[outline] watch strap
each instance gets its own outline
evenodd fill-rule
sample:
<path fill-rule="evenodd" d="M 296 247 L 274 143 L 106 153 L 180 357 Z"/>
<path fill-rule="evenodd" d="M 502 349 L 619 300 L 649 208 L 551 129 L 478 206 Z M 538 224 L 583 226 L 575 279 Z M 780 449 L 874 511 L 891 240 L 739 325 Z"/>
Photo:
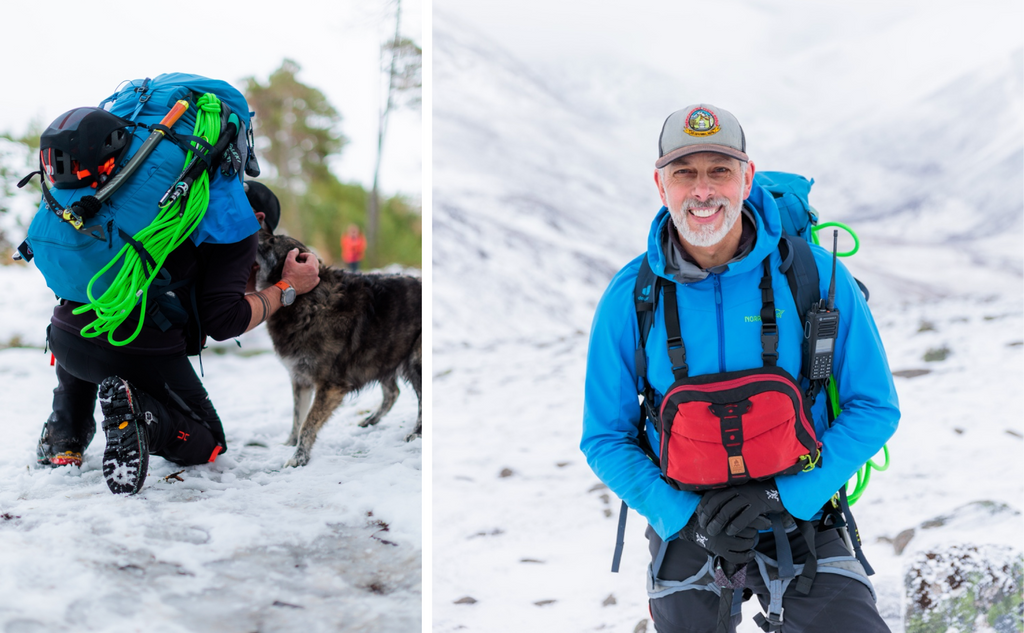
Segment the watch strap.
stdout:
<path fill-rule="evenodd" d="M 282 280 L 273 285 L 281 289 L 281 301 L 282 305 L 287 306 L 291 305 L 294 301 L 296 294 L 297 294 L 293 286 L 288 281 Z"/>

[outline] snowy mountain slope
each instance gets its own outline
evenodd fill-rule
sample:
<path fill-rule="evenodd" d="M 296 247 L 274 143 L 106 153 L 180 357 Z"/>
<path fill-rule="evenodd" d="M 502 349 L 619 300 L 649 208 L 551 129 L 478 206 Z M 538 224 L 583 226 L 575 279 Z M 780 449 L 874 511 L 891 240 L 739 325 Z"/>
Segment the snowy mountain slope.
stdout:
<path fill-rule="evenodd" d="M 199 632 L 304 631 L 386 631 L 400 633 L 421 628 L 421 445 L 403 441 L 416 419 L 417 397 L 406 385 L 392 412 L 371 430 L 355 426 L 380 400 L 380 389 L 369 389 L 346 401 L 321 432 L 308 466 L 297 470 L 282 467 L 294 449 L 282 445 L 291 424 L 290 382 L 262 328 L 219 346 L 203 353 L 204 382 L 223 420 L 230 450 L 211 465 L 183 468 L 154 456 L 145 487 L 136 497 L 115 497 L 106 489 L 100 465 L 104 442 L 100 432 L 86 452 L 83 468 L 35 469 L 35 445 L 57 384 L 42 345 L 53 299 L 34 266 L 0 266 L 5 293 L 0 307 L 0 373 L 6 386 L 0 397 L 4 441 L 0 449 L 0 629 L 6 632 L 59 630 Z"/>
<path fill-rule="evenodd" d="M 876 120 L 868 128 L 848 131 L 839 145 L 849 151 L 857 171 L 874 168 L 874 173 L 864 174 L 864 181 L 879 183 L 878 187 L 851 187 L 841 192 L 849 201 L 845 209 L 850 219 L 883 219 L 895 212 L 918 212 L 918 219 L 928 220 L 928 215 L 919 215 L 945 198 L 959 199 L 985 212 L 985 221 L 974 224 L 920 223 L 922 228 L 940 229 L 942 237 L 962 241 L 1005 231 L 1021 225 L 1022 191 L 1024 168 L 1024 122 L 1020 116 L 1024 103 L 1024 49 L 1018 48 L 1005 56 L 953 78 L 940 89 L 916 102 L 907 111 Z M 870 204 L 865 197 L 884 195 L 888 205 Z"/>
<path fill-rule="evenodd" d="M 457 28 L 435 42 L 435 58 L 452 61 L 435 64 L 434 151 L 440 158 L 434 171 L 434 189 L 438 194 L 433 213 L 433 262 L 445 274 L 434 290 L 435 347 L 448 346 L 456 339 L 490 340 L 529 335 L 542 323 L 547 331 L 573 331 L 593 308 L 582 303 L 565 282 L 580 279 L 596 287 L 610 276 L 629 249 L 623 244 L 642 236 L 643 217 L 630 202 L 641 198 L 643 189 L 620 178 L 615 167 L 616 131 L 582 118 L 558 94 L 518 64 L 494 50 L 467 29 Z"/>
<path fill-rule="evenodd" d="M 950 6 L 903 3 L 860 15 L 852 4 L 838 20 L 805 19 L 786 42 L 762 55 L 763 37 L 733 53 L 756 67 L 739 80 L 698 65 L 674 73 L 670 65 L 628 59 L 587 66 L 586 60 L 517 63 L 470 25 L 435 10 L 434 294 L 434 630 L 650 631 L 643 582 L 647 558 L 641 517 L 631 513 L 621 574 L 608 573 L 619 501 L 594 478 L 578 448 L 589 318 L 610 274 L 643 249 L 648 225 L 658 204 L 650 176 L 660 122 L 671 109 L 704 99 L 729 108 L 728 98 L 756 94 L 731 110 L 741 116 L 760 169 L 794 170 L 817 178 L 812 200 L 825 218 L 848 221 L 861 235 L 861 252 L 846 263 L 867 285 L 901 396 L 903 423 L 890 444 L 892 467 L 876 475 L 856 509 L 883 615 L 894 631 L 901 632 L 903 573 L 913 554 L 958 543 L 997 543 L 1021 549 L 1024 467 L 1019 459 L 1024 421 L 999 412 L 1020 410 L 1023 361 L 1021 257 L 1021 156 L 1020 39 L 1000 23 L 986 40 L 977 16 L 965 18 L 961 32 L 972 51 L 932 49 L 958 18 Z M 761 3 L 723 2 L 740 28 L 763 17 L 765 30 L 785 22 L 785 10 Z M 507 191 L 530 191 L 534 201 L 514 214 L 496 211 Z M 609 136 L 620 140 L 611 151 L 572 155 L 573 147 L 592 147 Z M 621 198 L 587 196 L 610 177 Z M 766 64 L 792 70 L 765 81 L 755 70 Z M 974 112 L 983 122 L 971 133 L 956 124 Z M 573 253 L 594 253 L 596 262 L 581 269 Z M 852 40 L 877 48 L 875 57 L 845 45 Z M 900 554 L 890 544 L 901 534 L 914 534 Z M 998 477 L 978 464 L 1001 463 Z M 972 106 L 970 96 L 984 93 L 984 106 Z M 891 57 L 900 46 L 907 48 L 905 59 Z M 567 197 L 567 183 L 582 193 Z"/>
<path fill-rule="evenodd" d="M 942 297 L 967 293 L 989 295 L 1019 292 L 1024 272 L 1021 237 L 1024 232 L 1024 90 L 1024 49 L 1017 49 L 997 61 L 981 65 L 973 72 L 953 77 L 944 87 L 918 101 L 907 112 L 890 114 L 884 121 L 859 130 L 835 129 L 840 142 L 831 145 L 823 160 L 824 168 L 814 173 L 821 185 L 815 187 L 815 202 L 827 219 L 839 219 L 856 227 L 871 257 L 854 257 L 851 266 L 870 286 L 880 288 L 879 299 Z"/>

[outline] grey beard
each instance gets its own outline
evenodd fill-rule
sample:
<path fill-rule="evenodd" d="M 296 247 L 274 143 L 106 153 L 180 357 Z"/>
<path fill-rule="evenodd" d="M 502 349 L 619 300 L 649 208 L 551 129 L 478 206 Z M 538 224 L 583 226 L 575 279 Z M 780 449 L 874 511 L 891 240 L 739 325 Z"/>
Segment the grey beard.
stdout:
<path fill-rule="evenodd" d="M 741 215 L 742 201 L 736 205 L 730 205 L 726 198 L 721 197 L 701 202 L 693 199 L 684 200 L 678 210 L 669 209 L 673 222 L 683 241 L 693 246 L 702 247 L 712 246 L 720 242 L 727 235 Z M 720 205 L 724 207 L 725 215 L 723 223 L 717 230 L 710 226 L 701 226 L 695 230 L 690 228 L 686 220 L 686 216 L 689 209 L 696 206 L 707 206 L 709 203 L 713 205 Z"/>

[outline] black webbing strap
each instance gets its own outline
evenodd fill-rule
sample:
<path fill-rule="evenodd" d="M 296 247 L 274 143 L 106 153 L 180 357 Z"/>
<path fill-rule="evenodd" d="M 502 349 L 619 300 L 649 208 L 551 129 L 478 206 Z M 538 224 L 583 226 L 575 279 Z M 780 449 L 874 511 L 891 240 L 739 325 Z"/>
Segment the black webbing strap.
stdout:
<path fill-rule="evenodd" d="M 856 557 L 865 569 L 865 573 L 869 576 L 874 575 L 875 572 L 868 562 L 863 552 L 858 529 L 849 504 L 846 492 L 846 486 L 845 484 L 839 488 L 840 505 L 844 518 L 847 524 L 847 529 L 850 533 L 850 539 L 853 545 Z"/>
<path fill-rule="evenodd" d="M 796 575 L 791 546 L 783 523 L 783 519 L 781 513 L 774 513 L 768 516 L 772 523 L 772 531 L 776 547 L 776 559 L 778 563 L 778 569 L 779 577 L 783 579 L 793 579 Z"/>
<path fill-rule="evenodd" d="M 806 240 L 798 237 L 783 236 L 779 243 L 779 249 L 782 260 L 779 270 L 786 275 L 798 314 L 805 325 L 807 313 L 815 309 L 820 302 L 819 271 L 809 244 Z M 811 381 L 805 396 L 812 405 L 823 385 L 821 381 Z M 807 376 L 808 372 L 803 365 L 806 361 L 806 351 L 805 349 L 800 373 Z"/>
<path fill-rule="evenodd" d="M 47 208 L 55 214 L 62 220 L 60 221 L 69 222 L 64 217 L 65 208 L 53 197 L 49 190 L 49 188 L 44 181 L 41 185 L 43 196 Z M 42 180 L 42 172 L 34 172 L 29 176 L 39 173 Z M 78 219 L 81 220 L 81 218 L 77 218 L 77 214 L 72 211 L 70 213 Z"/>
<path fill-rule="evenodd" d="M 664 279 L 655 275 L 651 269 L 646 255 L 642 260 L 635 284 L 634 297 L 638 328 L 638 343 L 634 359 L 636 373 L 642 385 L 641 395 L 643 399 L 639 430 L 638 443 L 651 460 L 657 463 L 658 459 L 647 439 L 644 421 L 648 420 L 658 428 L 658 415 L 655 407 L 656 393 L 649 383 L 647 375 L 646 342 L 653 324 L 656 307 L 661 290 L 666 283 Z"/>
<path fill-rule="evenodd" d="M 140 242 L 136 240 L 122 229 L 118 228 L 118 232 L 122 239 L 132 246 L 132 247 L 147 266 L 146 271 L 147 277 L 156 267 L 156 261 Z"/>
<path fill-rule="evenodd" d="M 28 184 L 28 183 L 34 176 L 39 175 L 42 181 L 44 175 L 41 169 L 30 173 L 21 179 L 17 184 L 17 188 L 22 188 Z"/>
<path fill-rule="evenodd" d="M 664 316 L 667 340 L 667 349 L 675 380 L 682 380 L 688 376 L 688 367 L 686 361 L 685 348 L 681 334 L 675 283 L 666 283 L 663 290 L 664 296 Z M 771 277 L 770 256 L 763 260 L 764 273 L 759 284 L 762 293 L 761 328 L 762 359 L 764 366 L 776 366 L 778 355 L 778 331 Z"/>
<path fill-rule="evenodd" d="M 648 335 L 653 324 L 655 310 L 659 292 L 660 280 L 651 269 L 646 255 L 642 260 L 635 284 L 634 293 L 635 311 L 636 309 L 639 338 L 634 360 L 637 376 L 644 381 L 645 387 L 649 387 L 647 380 L 647 368 L 645 347 Z"/>
<path fill-rule="evenodd" d="M 719 602 L 717 618 L 716 633 L 728 633 L 732 614 L 735 588 L 721 588 Z"/>
<path fill-rule="evenodd" d="M 770 264 L 767 256 L 763 262 L 764 273 L 759 284 L 762 295 L 762 305 L 760 313 L 761 321 L 762 362 L 765 367 L 775 367 L 778 359 L 778 340 L 779 340 Z"/>
<path fill-rule="evenodd" d="M 804 563 L 803 571 L 797 580 L 796 591 L 802 595 L 808 595 L 815 577 L 817 568 L 817 561 L 815 537 L 816 531 L 813 522 L 796 519 L 797 526 L 808 548 L 808 553 Z"/>
<path fill-rule="evenodd" d="M 682 380 L 688 376 L 688 368 L 684 343 L 681 337 L 681 333 L 675 284 L 671 283 L 664 286 L 664 316 L 667 340 L 666 339 L 667 349 L 674 377 L 676 381 Z"/>
<path fill-rule="evenodd" d="M 611 573 L 618 573 L 624 544 L 624 538 L 626 523 L 628 512 L 628 506 L 625 501 L 622 501 L 620 506 L 615 549 L 614 549 Z"/>
<path fill-rule="evenodd" d="M 780 240 L 779 247 L 782 262 L 780 269 L 787 277 L 797 310 L 801 318 L 820 301 L 819 275 L 817 266 L 807 240 L 783 236 Z"/>
<path fill-rule="evenodd" d="M 797 577 L 790 541 L 786 531 L 781 513 L 769 514 L 772 524 L 772 531 L 776 548 L 775 556 L 777 565 L 778 579 L 765 578 L 771 594 L 766 616 L 760 612 L 753 617 L 756 625 L 767 633 L 776 633 L 782 630 L 784 625 L 783 604 L 785 588 L 789 586 L 789 581 L 796 579 L 795 591 L 802 595 L 808 595 L 817 570 L 817 561 L 814 524 L 809 521 L 796 520 L 796 526 L 808 549 L 801 574 Z"/>
<path fill-rule="evenodd" d="M 733 403 L 712 403 L 708 407 L 711 413 L 719 418 L 719 426 L 722 445 L 725 449 L 728 465 L 728 486 L 737 485 L 747 479 L 748 473 L 744 464 L 743 449 L 744 441 L 743 416 L 751 410 L 752 403 L 749 399 Z"/>
<path fill-rule="evenodd" d="M 737 589 L 741 592 L 746 585 L 748 565 L 746 563 L 735 565 L 716 556 L 713 563 L 714 584 L 718 586 L 720 593 L 716 633 L 728 633 L 734 608 L 737 604 Z"/>
<path fill-rule="evenodd" d="M 214 147 L 204 139 L 194 135 L 175 133 L 165 126 L 158 124 L 150 125 L 150 129 L 156 129 L 165 131 L 165 138 L 172 141 L 173 143 L 186 152 L 191 152 L 209 167 L 213 159 L 213 153 Z"/>

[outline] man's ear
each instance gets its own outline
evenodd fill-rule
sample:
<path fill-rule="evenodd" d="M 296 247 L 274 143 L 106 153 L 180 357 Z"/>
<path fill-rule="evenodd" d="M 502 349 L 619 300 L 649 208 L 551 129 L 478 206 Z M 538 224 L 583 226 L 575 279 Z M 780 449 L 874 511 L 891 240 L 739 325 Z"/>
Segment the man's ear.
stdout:
<path fill-rule="evenodd" d="M 755 166 L 752 161 L 748 161 L 746 171 L 746 186 L 743 198 L 746 199 L 748 198 L 752 189 L 753 179 L 755 172 Z"/>
<path fill-rule="evenodd" d="M 661 182 L 661 175 L 659 169 L 654 169 L 654 178 L 658 191 L 660 197 L 663 205 L 667 207 L 667 200 L 665 194 L 664 189 Z"/>

